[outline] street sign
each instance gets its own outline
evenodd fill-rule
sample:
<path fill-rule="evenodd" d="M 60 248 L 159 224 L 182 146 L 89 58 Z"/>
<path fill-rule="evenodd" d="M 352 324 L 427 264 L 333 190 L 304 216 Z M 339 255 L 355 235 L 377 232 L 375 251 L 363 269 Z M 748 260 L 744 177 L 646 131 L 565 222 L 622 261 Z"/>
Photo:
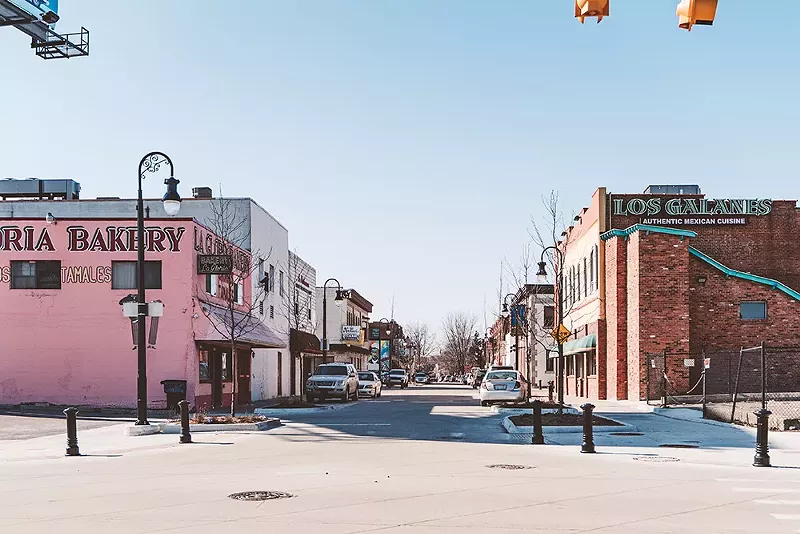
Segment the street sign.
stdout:
<path fill-rule="evenodd" d="M 569 329 L 562 324 L 561 324 L 551 332 L 551 336 L 559 343 L 563 343 L 568 340 L 572 333 L 571 333 Z"/>
<path fill-rule="evenodd" d="M 705 369 L 709 369 L 711 366 L 711 358 L 704 358 L 704 367 Z"/>
<path fill-rule="evenodd" d="M 695 366 L 695 360 L 693 359 L 684 359 L 683 364 L 684 362 L 684 367 L 690 368 Z"/>

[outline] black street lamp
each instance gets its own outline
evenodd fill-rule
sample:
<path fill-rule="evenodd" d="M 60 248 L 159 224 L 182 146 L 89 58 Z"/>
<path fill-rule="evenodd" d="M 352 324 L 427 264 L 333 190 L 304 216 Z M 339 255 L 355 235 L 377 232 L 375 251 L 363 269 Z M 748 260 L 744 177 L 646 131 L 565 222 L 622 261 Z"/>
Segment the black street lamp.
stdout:
<path fill-rule="evenodd" d="M 146 318 L 148 314 L 148 306 L 145 295 L 145 242 L 144 211 L 142 187 L 142 181 L 146 172 L 157 172 L 165 162 L 169 167 L 169 177 L 164 182 L 167 186 L 167 191 L 163 197 L 163 206 L 167 215 L 174 216 L 180 211 L 181 199 L 177 190 L 178 180 L 174 178 L 174 168 L 171 160 L 167 155 L 160 152 L 151 152 L 144 156 L 140 162 L 138 172 L 137 232 L 137 322 L 138 375 L 137 380 L 137 418 L 136 425 L 149 425 L 147 418 L 146 333 Z"/>
<path fill-rule="evenodd" d="M 514 309 L 512 321 L 512 326 L 516 321 L 515 334 L 515 368 L 519 369 L 519 321 L 520 321 L 518 305 L 514 305 L 513 308 Z M 508 297 L 516 297 L 516 294 L 509 293 L 504 297 L 502 311 L 503 316 L 507 318 L 509 315 L 509 308 L 507 302 Z"/>
<path fill-rule="evenodd" d="M 323 285 L 323 340 L 322 338 L 323 363 L 327 363 L 328 346 L 327 331 L 327 288 L 329 282 L 335 282 L 337 286 L 336 294 L 334 300 L 338 301 L 343 300 L 343 293 L 341 285 L 337 279 L 333 278 L 329 278 Z"/>
<path fill-rule="evenodd" d="M 557 283 L 558 287 L 558 320 L 555 328 L 557 333 L 556 340 L 558 344 L 558 397 L 559 409 L 563 409 L 564 401 L 565 376 L 564 371 L 565 364 L 564 355 L 564 341 L 561 334 L 561 326 L 563 325 L 564 315 L 563 304 L 564 300 L 563 295 L 563 278 L 564 256 L 562 251 L 557 246 L 550 246 L 543 249 L 538 265 L 539 269 L 537 273 L 537 278 L 542 278 L 546 282 L 547 275 L 546 264 L 544 258 L 546 253 L 551 250 L 558 254 L 558 266 L 557 271 L 558 279 Z"/>

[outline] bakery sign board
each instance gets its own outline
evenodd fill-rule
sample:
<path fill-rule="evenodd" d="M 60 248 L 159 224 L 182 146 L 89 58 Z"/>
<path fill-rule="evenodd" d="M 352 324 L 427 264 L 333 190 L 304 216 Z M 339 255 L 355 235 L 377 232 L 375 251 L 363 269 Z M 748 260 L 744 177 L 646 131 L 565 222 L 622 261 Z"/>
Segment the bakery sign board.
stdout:
<path fill-rule="evenodd" d="M 748 217 L 769 215 L 772 211 L 772 199 L 710 199 L 695 197 L 672 197 L 656 196 L 612 197 L 612 216 L 640 216 L 642 224 L 663 225 L 746 225 Z"/>
<path fill-rule="evenodd" d="M 197 257 L 197 274 L 220 275 L 228 275 L 232 273 L 233 269 L 233 259 L 232 255 L 226 254 L 199 254 Z"/>

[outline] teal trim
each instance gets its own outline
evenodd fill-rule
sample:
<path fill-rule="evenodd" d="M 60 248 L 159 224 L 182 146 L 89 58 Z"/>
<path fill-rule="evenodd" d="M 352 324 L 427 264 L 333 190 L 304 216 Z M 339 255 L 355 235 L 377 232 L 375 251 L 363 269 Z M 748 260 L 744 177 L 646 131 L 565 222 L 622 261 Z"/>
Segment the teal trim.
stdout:
<path fill-rule="evenodd" d="M 589 335 L 567 342 L 563 346 L 564 355 L 571 355 L 595 349 L 597 345 L 597 338 L 596 334 L 589 334 Z M 549 352 L 553 353 L 558 353 L 558 346 L 553 346 Z"/>
<path fill-rule="evenodd" d="M 640 224 L 636 224 L 624 230 L 614 229 L 600 235 L 601 240 L 605 241 L 614 237 L 627 237 L 635 232 L 659 233 L 678 236 L 682 238 L 687 237 L 694 238 L 697 236 L 696 232 L 674 228 L 655 226 Z"/>
<path fill-rule="evenodd" d="M 761 284 L 778 290 L 788 295 L 796 300 L 800 301 L 800 292 L 793 290 L 781 282 L 776 280 L 735 270 L 728 267 L 707 255 L 692 247 L 689 247 L 689 253 L 724 273 L 728 277 L 733 277 L 742 279 Z"/>

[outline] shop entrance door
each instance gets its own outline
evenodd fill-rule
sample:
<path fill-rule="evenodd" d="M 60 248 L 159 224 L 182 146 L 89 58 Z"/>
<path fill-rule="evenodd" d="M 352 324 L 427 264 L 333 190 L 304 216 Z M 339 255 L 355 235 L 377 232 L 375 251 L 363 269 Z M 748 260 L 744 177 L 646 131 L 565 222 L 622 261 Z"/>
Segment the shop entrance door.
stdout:
<path fill-rule="evenodd" d="M 217 409 L 222 407 L 222 389 L 223 385 L 222 368 L 222 360 L 220 351 L 216 348 L 212 348 L 210 352 L 211 375 L 212 379 L 212 408 Z"/>
<path fill-rule="evenodd" d="M 249 350 L 237 350 L 237 372 L 238 376 L 237 389 L 237 405 L 249 404 L 251 400 L 251 358 Z"/>

